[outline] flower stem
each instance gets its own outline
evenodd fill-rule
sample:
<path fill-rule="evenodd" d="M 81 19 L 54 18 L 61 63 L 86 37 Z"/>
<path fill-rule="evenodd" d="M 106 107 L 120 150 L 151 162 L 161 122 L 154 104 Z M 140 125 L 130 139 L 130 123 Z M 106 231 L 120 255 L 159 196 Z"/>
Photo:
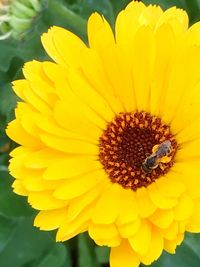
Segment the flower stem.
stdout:
<path fill-rule="evenodd" d="M 59 21 L 62 21 L 60 26 L 64 26 L 65 27 L 67 26 L 73 31 L 85 39 L 86 35 L 86 20 L 76 14 L 65 5 L 62 1 L 58 0 L 48 0 L 48 6 L 46 12 L 45 10 L 45 14 L 47 11 L 46 17 L 49 22 L 49 18 L 50 20 L 50 24 L 58 24 L 57 20 L 59 17 Z"/>

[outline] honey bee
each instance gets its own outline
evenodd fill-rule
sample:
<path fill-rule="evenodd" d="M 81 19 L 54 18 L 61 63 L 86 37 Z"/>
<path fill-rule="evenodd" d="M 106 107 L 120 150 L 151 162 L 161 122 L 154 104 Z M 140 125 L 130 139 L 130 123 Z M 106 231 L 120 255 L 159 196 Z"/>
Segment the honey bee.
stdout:
<path fill-rule="evenodd" d="M 172 145 L 170 141 L 169 140 L 165 140 L 165 141 L 158 145 L 155 145 L 152 150 L 152 154 L 146 157 L 146 158 L 142 164 L 142 170 L 146 173 L 148 173 L 160 166 L 161 170 L 163 168 L 162 163 L 167 163 L 171 161 L 171 157 L 169 155 L 171 154 L 172 150 Z"/>

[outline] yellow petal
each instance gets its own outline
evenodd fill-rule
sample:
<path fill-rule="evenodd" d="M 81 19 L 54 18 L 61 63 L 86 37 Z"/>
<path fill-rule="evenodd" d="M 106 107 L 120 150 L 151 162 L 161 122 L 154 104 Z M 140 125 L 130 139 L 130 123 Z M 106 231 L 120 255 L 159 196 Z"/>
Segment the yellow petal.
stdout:
<path fill-rule="evenodd" d="M 200 92 L 200 85 L 199 80 L 197 77 L 197 82 L 193 83 L 191 78 L 191 84 L 187 86 L 191 86 L 190 90 L 185 90 L 181 101 L 177 107 L 177 110 L 172 119 L 171 124 L 173 131 L 176 135 L 177 140 L 179 144 L 181 144 L 185 142 L 191 141 L 196 138 L 199 137 L 199 132 L 198 127 L 193 131 L 194 128 L 197 124 L 199 120 L 200 108 L 199 104 Z M 199 73 L 194 69 L 193 71 L 195 75 Z"/>
<path fill-rule="evenodd" d="M 88 114 L 88 118 L 90 115 L 90 120 L 85 117 L 83 113 L 82 107 L 77 105 L 72 101 L 68 101 L 70 102 L 68 103 L 62 101 L 58 101 L 55 106 L 54 113 L 55 118 L 58 123 L 63 127 L 68 130 L 73 132 L 78 133 L 84 136 L 89 137 L 96 141 L 102 133 L 102 130 L 98 128 L 98 126 L 93 123 L 90 122 L 92 116 L 93 118 L 94 116 L 93 120 L 94 122 L 96 117 L 92 111 Z"/>
<path fill-rule="evenodd" d="M 105 69 L 105 62 L 102 62 L 102 60 L 98 52 L 92 49 L 88 49 L 82 56 L 83 59 L 82 70 L 86 79 L 87 79 L 96 91 L 104 97 L 106 101 L 108 101 L 112 110 L 117 114 L 124 110 L 120 99 L 118 93 L 121 89 L 116 92 L 116 88 L 113 88 L 113 86 L 110 81 L 107 75 L 107 69 Z M 113 62 L 109 62 L 109 64 L 113 64 Z M 127 99 L 126 94 L 123 94 Z M 107 65 L 107 59 L 106 61 L 106 67 Z M 113 80 L 116 77 L 112 77 Z M 122 91 L 121 94 L 119 95 L 122 95 Z"/>
<path fill-rule="evenodd" d="M 34 136 L 38 136 L 40 131 L 37 126 L 35 122 L 38 116 L 38 115 L 33 109 L 31 106 L 25 103 L 21 102 L 20 104 L 19 102 L 16 111 L 15 109 L 16 119 L 21 122 L 20 123 L 24 130 L 29 134 L 34 137 Z M 30 117 L 32 118 L 30 121 Z"/>
<path fill-rule="evenodd" d="M 190 161 L 188 159 L 186 163 L 186 161 L 180 162 L 176 162 L 172 168 L 171 167 L 171 172 L 173 172 L 173 176 L 177 176 L 175 177 L 180 180 L 183 184 L 184 183 L 187 189 L 187 190 L 192 197 L 197 198 L 195 197 L 200 197 L 199 182 L 199 174 L 200 170 L 199 165 L 199 161 Z"/>
<path fill-rule="evenodd" d="M 105 185 L 104 183 L 100 183 L 98 186 L 91 189 L 89 191 L 82 195 L 76 198 L 72 199 L 69 203 L 69 207 L 67 213 L 67 218 L 70 220 L 74 220 L 87 206 L 92 205 L 94 206 L 97 199 L 100 195 L 102 192 L 102 190 L 105 190 Z"/>
<path fill-rule="evenodd" d="M 177 236 L 179 232 L 179 226 L 178 222 L 174 221 L 173 221 L 171 225 L 167 228 L 163 229 L 159 229 L 159 231 L 163 237 L 165 239 L 170 240 L 174 240 Z"/>
<path fill-rule="evenodd" d="M 173 30 L 172 29 L 169 24 L 163 24 L 156 30 L 155 35 L 155 43 L 156 49 L 155 64 L 153 72 L 153 78 L 151 83 L 150 102 L 150 107 L 151 113 L 159 116 L 160 114 L 160 110 L 162 106 L 163 99 L 165 96 L 165 94 L 168 84 L 167 80 L 169 79 L 171 65 L 174 57 L 174 55 L 176 52 L 176 45 L 175 41 L 176 41 Z"/>
<path fill-rule="evenodd" d="M 72 139 L 59 137 L 49 134 L 42 133 L 41 136 L 42 141 L 48 146 L 46 147 L 52 148 L 56 150 L 73 154 L 95 155 L 98 155 L 99 149 L 97 145 L 90 143 L 85 141 Z"/>
<path fill-rule="evenodd" d="M 138 230 L 140 226 L 141 220 L 139 219 L 134 220 L 136 221 L 129 222 L 131 223 L 121 225 L 117 228 L 120 228 L 118 229 L 123 238 L 129 238 L 135 235 Z"/>
<path fill-rule="evenodd" d="M 136 220 L 138 216 L 138 209 L 134 192 L 131 190 L 124 190 L 124 188 L 122 188 L 121 191 L 121 193 L 119 197 L 120 199 L 120 211 L 119 216 L 117 222 L 120 226 L 124 224 L 126 224 L 132 222 Z"/>
<path fill-rule="evenodd" d="M 165 24 L 170 24 L 170 25 L 175 33 L 178 34 L 182 33 L 187 30 L 188 26 L 188 18 L 187 14 L 184 10 L 180 9 L 175 8 L 177 7 L 173 7 L 171 8 L 170 8 L 165 11 L 157 22 L 157 27 L 160 27 L 160 25 Z"/>
<path fill-rule="evenodd" d="M 121 245 L 115 248 L 113 248 L 111 249 L 110 258 L 110 266 L 113 267 L 120 267 L 124 266 L 129 267 L 138 267 L 140 263 L 140 262 L 137 255 L 132 249 L 128 242 L 125 240 L 123 241 L 122 241 Z"/>
<path fill-rule="evenodd" d="M 111 87 L 111 91 L 114 96 L 118 97 L 118 99 L 121 103 L 124 108 L 119 111 L 127 110 L 125 111 L 131 111 L 135 109 L 135 104 L 133 91 L 132 84 L 132 79 L 130 74 L 130 70 L 126 68 L 126 62 L 124 58 L 119 49 L 116 48 L 114 40 L 112 31 L 108 23 L 97 14 L 95 13 L 90 17 L 88 25 L 89 29 L 88 28 L 89 34 L 89 41 L 92 48 L 98 51 L 99 57 L 103 68 L 106 74 L 105 80 L 109 82 L 109 87 Z M 115 101 L 115 97 L 109 100 L 110 102 Z"/>
<path fill-rule="evenodd" d="M 48 33 L 43 34 L 42 38 L 41 38 L 43 46 L 53 60 L 60 64 L 68 66 L 77 67 L 79 66 L 80 59 L 81 53 L 82 51 L 85 47 L 84 43 L 75 35 L 71 32 L 62 28 L 55 26 L 48 31 Z"/>
<path fill-rule="evenodd" d="M 40 192 L 33 192 L 29 193 L 28 200 L 29 204 L 34 208 L 40 210 L 49 210 L 61 208 L 67 206 L 68 202 L 68 201 L 61 200 L 54 198 L 52 192 L 50 191 L 44 191 Z"/>
<path fill-rule="evenodd" d="M 89 221 L 93 207 L 88 207 L 74 220 L 69 222 L 68 218 L 64 220 L 58 230 L 56 237 L 56 241 L 62 241 L 62 242 L 71 238 L 77 235 L 78 234 L 83 232 L 87 230 Z"/>
<path fill-rule="evenodd" d="M 11 156 L 14 157 L 9 160 L 10 163 L 9 168 L 10 171 L 17 169 L 23 168 L 24 164 L 24 162 L 29 155 L 30 155 L 31 151 L 31 149 L 26 149 L 28 148 L 22 147 L 21 146 L 17 148 L 13 151 Z"/>
<path fill-rule="evenodd" d="M 189 45 L 199 45 L 200 43 L 200 34 L 199 36 L 200 23 L 198 22 L 197 22 L 192 25 L 191 26 L 188 30 L 186 34 L 186 43 Z"/>
<path fill-rule="evenodd" d="M 29 168 L 28 172 L 27 170 L 28 174 L 29 175 L 20 177 L 25 179 L 23 179 L 23 184 L 26 189 L 33 192 L 53 190 L 58 186 L 60 186 L 61 182 L 59 181 L 47 181 L 42 178 L 43 171 L 37 171 L 32 172 Z"/>
<path fill-rule="evenodd" d="M 164 244 L 163 239 L 155 227 L 154 229 L 153 227 L 152 232 L 151 244 L 149 248 L 149 249 L 145 255 L 141 257 L 141 261 L 146 265 L 152 264 L 151 263 L 159 258 L 163 250 L 163 248 Z"/>
<path fill-rule="evenodd" d="M 184 220 L 189 218 L 193 212 L 194 208 L 193 199 L 192 201 L 191 197 L 186 194 L 183 194 L 179 199 L 178 203 L 174 208 L 174 216 L 175 220 Z"/>
<path fill-rule="evenodd" d="M 147 188 L 151 199 L 152 201 L 158 208 L 163 209 L 167 209 L 171 208 L 176 205 L 177 201 L 177 199 L 171 197 L 171 198 L 168 197 L 162 194 L 157 187 L 155 183 L 153 184 L 152 184 Z"/>
<path fill-rule="evenodd" d="M 93 188 L 94 186 L 98 186 L 99 183 L 103 182 L 103 180 L 107 179 L 107 177 L 104 170 L 95 170 L 81 176 L 68 179 L 64 182 L 58 187 L 56 189 L 54 193 L 54 196 L 59 199 L 72 199 L 81 195 Z"/>
<path fill-rule="evenodd" d="M 100 225 L 95 224 L 91 222 L 89 225 L 89 227 L 88 232 L 91 238 L 95 240 L 94 241 L 98 243 L 98 239 L 99 241 L 100 239 L 101 245 L 109 245 L 109 240 L 117 239 L 115 240 L 119 241 L 115 243 L 115 246 L 119 246 L 121 241 L 121 238 L 117 229 L 115 225 L 114 224 Z"/>
<path fill-rule="evenodd" d="M 43 149 L 29 153 L 28 158 L 27 156 L 24 160 L 24 166 L 29 168 L 38 169 L 44 168 L 47 167 L 54 162 L 54 161 L 59 159 L 62 160 L 65 155 L 65 157 L 67 156 L 63 153 L 52 149 L 47 148 L 43 148 Z"/>
<path fill-rule="evenodd" d="M 72 90 L 77 97 L 79 99 L 85 103 L 100 116 L 106 121 L 111 121 L 115 115 L 111 108 L 111 107 L 108 101 L 107 101 L 97 92 L 94 89 L 89 83 L 89 82 L 80 75 L 81 74 L 70 69 L 67 74 L 68 74 L 68 80 Z"/>
<path fill-rule="evenodd" d="M 39 61 L 35 60 L 31 60 L 33 61 L 28 62 L 24 65 L 23 72 L 24 75 L 27 81 L 33 82 L 38 81 L 42 81 L 48 84 L 48 85 L 52 85 L 51 81 L 50 80 L 46 75 L 44 72 L 42 67 L 43 63 Z"/>
<path fill-rule="evenodd" d="M 199 81 L 200 75 L 200 71 L 198 67 L 199 62 L 200 58 L 200 51 L 199 47 L 193 46 L 195 47 L 190 47 L 183 49 L 176 53 L 176 55 L 173 61 L 173 65 L 171 65 L 171 70 L 170 75 L 168 79 L 168 85 L 167 89 L 163 98 L 163 102 L 161 104 L 161 115 L 164 122 L 170 123 L 176 117 L 177 111 L 186 101 L 182 102 L 184 94 L 189 90 L 194 87 L 195 84 Z M 172 123 L 171 128 L 172 132 L 176 133 L 179 129 L 178 124 Z M 186 119 L 182 116 L 181 121 Z M 183 73 L 187 73 L 187 75 L 182 75 Z"/>
<path fill-rule="evenodd" d="M 186 189 L 186 187 L 184 183 L 178 180 L 176 174 L 173 172 L 169 172 L 163 177 L 159 178 L 156 182 L 157 187 L 160 193 L 168 197 L 177 197 L 181 195 Z"/>
<path fill-rule="evenodd" d="M 186 230 L 193 233 L 199 233 L 200 231 L 200 203 L 199 199 L 198 199 L 194 201 L 194 210 L 192 215 L 189 219 L 189 221 L 186 227 Z"/>
<path fill-rule="evenodd" d="M 115 222 L 119 214 L 120 206 L 120 192 L 121 186 L 117 184 L 110 184 L 109 188 L 106 190 L 105 191 L 97 202 L 95 207 L 94 208 L 94 213 L 93 211 L 92 219 L 93 223 L 98 224 L 110 224 Z"/>
<path fill-rule="evenodd" d="M 128 239 L 130 244 L 134 251 L 135 251 L 141 255 L 145 255 L 148 250 L 151 244 L 152 234 L 152 228 L 151 224 L 144 220 L 141 223 L 140 227 L 137 232 L 133 237 L 131 237 Z"/>
<path fill-rule="evenodd" d="M 149 102 L 150 88 L 150 84 L 152 77 L 153 65 L 155 58 L 155 49 L 153 33 L 150 28 L 143 26 L 137 32 L 135 36 L 135 37 L 132 54 L 133 52 L 133 67 L 132 65 L 133 71 L 133 84 L 135 93 L 136 101 L 136 105 L 139 110 L 144 110 L 149 111 Z M 138 53 L 138 51 L 142 51 L 142 53 Z"/>
<path fill-rule="evenodd" d="M 20 86 L 22 86 L 23 94 L 24 98 L 23 99 L 28 101 L 25 96 L 25 91 L 30 89 L 28 88 L 30 87 L 33 92 L 37 95 L 39 99 L 43 100 L 49 106 L 53 106 L 55 102 L 58 98 L 54 88 L 53 84 L 49 78 L 45 73 L 43 69 L 43 65 L 44 63 L 37 61 L 34 60 L 25 64 L 23 71 L 24 75 L 26 78 L 26 83 L 24 82 L 19 83 Z"/>
<path fill-rule="evenodd" d="M 27 153 L 33 152 L 31 151 L 33 150 L 26 147 L 20 146 L 18 146 L 18 147 L 12 150 L 9 155 L 12 157 L 22 156 L 20 155 L 24 154 L 27 155 Z"/>
<path fill-rule="evenodd" d="M 177 161 L 184 161 L 186 160 L 195 158 L 198 159 L 200 155 L 199 147 L 200 143 L 200 139 L 198 138 L 199 139 L 195 139 L 189 142 L 187 142 L 181 145 L 179 150 L 177 152 L 176 157 Z"/>
<path fill-rule="evenodd" d="M 32 148 L 40 148 L 41 146 L 41 141 L 35 137 L 32 136 L 25 131 L 19 122 L 20 121 L 14 120 L 13 121 L 9 123 L 7 128 L 6 133 L 9 137 L 17 143 L 24 146 Z"/>
<path fill-rule="evenodd" d="M 200 126 L 200 120 L 196 118 L 195 120 L 190 123 L 188 121 L 188 125 L 183 128 L 176 136 L 178 143 L 182 145 L 184 147 L 188 145 L 184 143 L 191 142 L 196 139 L 199 139 L 200 135 L 199 124 Z M 191 110 L 192 109 L 188 110 L 189 113 L 192 119 L 193 115 L 193 113 L 192 115 Z M 198 108 L 199 112 L 200 112 L 199 102 L 198 104 Z M 194 115 L 197 115 L 198 117 L 198 113 Z M 182 114 L 183 116 L 185 115 L 183 114 Z"/>
<path fill-rule="evenodd" d="M 62 159 L 55 159 L 52 163 L 47 169 L 44 173 L 44 179 L 51 180 L 63 179 L 70 178 L 77 176 L 81 176 L 89 172 L 91 172 L 95 170 L 102 169 L 102 166 L 98 160 L 85 156 L 87 157 L 66 157 Z"/>
<path fill-rule="evenodd" d="M 81 135 L 81 133 L 77 132 L 77 133 L 70 131 L 64 129 L 57 125 L 57 124 L 53 118 L 51 117 L 42 116 L 38 116 L 38 117 L 35 122 L 38 128 L 39 128 L 38 132 L 41 136 L 42 135 L 44 131 L 44 134 L 49 134 L 54 136 L 57 138 L 65 138 L 82 140 L 93 144 L 97 144 L 97 140 L 88 136 Z M 41 132 L 39 131 L 42 130 Z"/>
<path fill-rule="evenodd" d="M 21 195 L 22 196 L 27 196 L 29 193 L 23 185 L 21 181 L 19 180 L 15 180 L 12 185 L 13 191 L 17 194 Z"/>
<path fill-rule="evenodd" d="M 153 215 L 151 215 L 150 220 L 154 225 L 160 228 L 165 228 L 169 227 L 171 223 L 172 223 L 174 218 L 173 213 L 173 211 L 171 209 L 167 210 L 163 210 L 157 209 Z"/>
<path fill-rule="evenodd" d="M 28 81 L 24 80 L 26 79 L 22 79 L 20 80 L 15 81 L 11 84 L 13 84 L 13 87 L 12 87 L 14 91 L 17 95 L 19 97 L 23 100 L 27 100 L 26 99 L 24 95 L 24 89 L 26 89 L 28 85 Z"/>
<path fill-rule="evenodd" d="M 106 48 L 110 46 L 114 45 L 114 36 L 111 28 L 107 21 L 97 13 L 93 13 L 90 17 L 88 21 L 88 34 L 89 44 L 91 48 L 95 49 L 100 52 L 102 51 L 105 52 Z"/>
<path fill-rule="evenodd" d="M 38 227 L 42 230 L 47 230 L 47 231 L 56 229 L 60 226 L 62 222 L 65 218 L 67 210 L 66 208 L 62 208 L 64 209 L 49 210 L 45 211 L 40 211 L 35 218 L 34 222 L 34 226 Z"/>
<path fill-rule="evenodd" d="M 116 24 L 116 34 L 117 44 L 120 44 L 120 46 L 124 46 L 124 50 L 127 47 L 128 52 L 130 52 L 133 39 L 138 28 L 144 25 L 149 26 L 152 28 L 154 28 L 159 18 L 162 14 L 163 13 L 160 7 L 159 6 L 155 6 L 149 5 L 147 8 L 142 2 L 138 3 L 134 1 L 132 1 L 126 8 L 125 10 L 121 11 L 117 17 Z"/>
<path fill-rule="evenodd" d="M 168 252 L 172 254 L 174 254 L 177 246 L 178 245 L 182 242 L 184 238 L 184 234 L 179 234 L 175 239 L 171 241 L 172 240 L 164 240 L 164 249 Z"/>
<path fill-rule="evenodd" d="M 143 218 L 148 217 L 156 210 L 156 206 L 152 201 L 146 188 L 144 187 L 140 188 L 136 191 L 136 198 L 138 207 L 138 211 L 141 217 Z"/>
<path fill-rule="evenodd" d="M 121 239 L 119 236 L 117 236 L 106 240 L 105 239 L 101 239 L 95 240 L 95 243 L 99 246 L 107 246 L 113 248 L 111 247 L 116 247 L 120 245 Z"/>

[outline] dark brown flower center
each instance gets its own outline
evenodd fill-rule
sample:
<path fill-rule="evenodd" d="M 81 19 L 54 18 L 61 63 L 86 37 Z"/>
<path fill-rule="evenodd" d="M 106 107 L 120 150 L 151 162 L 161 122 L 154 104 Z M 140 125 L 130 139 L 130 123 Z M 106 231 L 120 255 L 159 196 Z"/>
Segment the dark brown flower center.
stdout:
<path fill-rule="evenodd" d="M 100 139 L 100 152 L 99 157 L 101 162 L 113 183 L 119 183 L 125 188 L 130 188 L 134 190 L 143 186 L 147 186 L 163 175 L 166 174 L 174 163 L 174 157 L 178 147 L 174 136 L 171 134 L 169 126 L 163 123 L 160 118 L 153 116 L 146 112 L 137 112 L 133 113 L 120 113 L 113 121 L 109 123 L 106 129 Z M 165 155 L 160 156 L 160 153 L 152 151 L 155 146 L 166 142 L 167 139 L 171 145 L 169 154 L 169 162 L 163 160 Z"/>

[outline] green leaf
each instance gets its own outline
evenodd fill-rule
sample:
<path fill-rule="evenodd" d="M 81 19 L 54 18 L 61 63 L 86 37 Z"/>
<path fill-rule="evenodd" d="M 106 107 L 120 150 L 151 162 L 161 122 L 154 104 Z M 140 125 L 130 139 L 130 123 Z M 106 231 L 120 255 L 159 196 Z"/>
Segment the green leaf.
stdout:
<path fill-rule="evenodd" d="M 78 237 L 78 267 L 100 267 L 100 265 L 97 259 L 94 248 L 94 244 L 87 234 L 80 234 Z"/>
<path fill-rule="evenodd" d="M 175 6 L 180 8 L 184 8 L 185 9 L 186 7 L 182 0 L 172 0 L 174 1 L 168 0 L 144 0 L 141 2 L 143 2 L 148 5 L 151 4 L 159 5 L 164 9 L 171 8 L 169 7 Z"/>
<path fill-rule="evenodd" d="M 97 247 L 99 246 L 95 247 L 95 251 L 97 256 L 98 262 L 102 264 L 105 264 L 109 262 L 109 258 L 110 250 L 108 247 Z"/>
<path fill-rule="evenodd" d="M 112 2 L 113 8 L 113 10 L 116 18 L 116 15 L 128 5 L 129 2 L 130 4 L 131 0 L 116 0 L 118 1 L 114 0 L 110 0 L 111 4 Z"/>
<path fill-rule="evenodd" d="M 41 257 L 51 250 L 52 246 L 54 246 L 54 241 L 49 237 L 48 233 L 42 232 L 32 226 L 33 222 L 32 219 L 22 219 L 24 220 L 19 220 L 14 233 L 12 237 L 9 241 L 5 247 L 0 253 L 0 261 L 1 267 L 23 267 L 30 263 L 32 264 L 35 260 Z"/>
<path fill-rule="evenodd" d="M 47 3 L 47 7 L 43 14 L 43 20 L 48 27 L 53 26 L 53 25 L 60 26 L 72 31 L 73 32 L 78 35 L 85 40 L 86 40 L 86 20 L 81 17 L 81 15 L 76 13 L 61 0 L 48 0 Z"/>
<path fill-rule="evenodd" d="M 4 216 L 13 218 L 18 217 L 30 216 L 33 214 L 34 210 L 28 205 L 26 200 L 25 197 L 19 196 L 14 193 L 11 188 L 12 180 L 11 176 L 9 175 L 7 171 L 0 171 L 0 214 L 4 215 Z"/>
<path fill-rule="evenodd" d="M 12 237 L 15 229 L 16 223 L 16 222 L 10 219 L 6 218 L 1 215 L 0 216 L 0 253 L 3 250 Z"/>
<path fill-rule="evenodd" d="M 198 0 L 189 0 L 191 1 L 186 0 L 182 0 L 185 4 L 186 9 L 190 18 L 190 24 L 192 24 L 199 20 L 200 18 L 200 1 Z"/>
<path fill-rule="evenodd" d="M 2 85 L 0 89 L 0 111 L 1 115 L 4 115 L 6 119 L 6 122 L 10 121 L 13 116 L 13 111 L 16 105 L 17 99 L 17 97 L 11 87 L 11 84 L 9 83 L 5 83 L 7 84 Z"/>
<path fill-rule="evenodd" d="M 200 265 L 200 255 L 199 253 L 200 249 L 198 248 L 200 244 L 200 237 L 195 237 L 195 235 L 190 234 L 186 239 L 186 241 L 178 247 L 175 254 L 173 255 L 169 254 L 165 252 L 163 254 L 158 261 L 152 264 L 151 266 L 154 267 L 199 267 Z"/>
<path fill-rule="evenodd" d="M 200 234 L 195 234 L 187 233 L 185 238 L 184 243 L 185 244 L 189 247 L 200 257 Z"/>
<path fill-rule="evenodd" d="M 62 244 L 56 243 L 58 244 L 54 244 L 51 249 L 47 251 L 45 255 L 42 255 L 41 259 L 40 259 L 34 263 L 31 267 L 67 267 L 71 267 L 70 256 L 68 251 L 66 247 Z"/>
<path fill-rule="evenodd" d="M 9 69 L 10 63 L 12 59 L 15 55 L 16 44 L 18 43 L 14 42 L 11 42 L 7 40 L 5 41 L 0 41 L 0 52 L 1 50 L 0 57 L 0 71 L 6 72 Z"/>
<path fill-rule="evenodd" d="M 102 1 L 96 0 L 79 0 L 71 6 L 75 12 L 76 11 L 79 14 L 86 19 L 94 12 L 97 12 L 104 15 L 107 19 L 107 20 L 113 24 L 114 23 L 114 19 L 113 8 L 111 2 L 108 0 L 100 0 Z"/>

